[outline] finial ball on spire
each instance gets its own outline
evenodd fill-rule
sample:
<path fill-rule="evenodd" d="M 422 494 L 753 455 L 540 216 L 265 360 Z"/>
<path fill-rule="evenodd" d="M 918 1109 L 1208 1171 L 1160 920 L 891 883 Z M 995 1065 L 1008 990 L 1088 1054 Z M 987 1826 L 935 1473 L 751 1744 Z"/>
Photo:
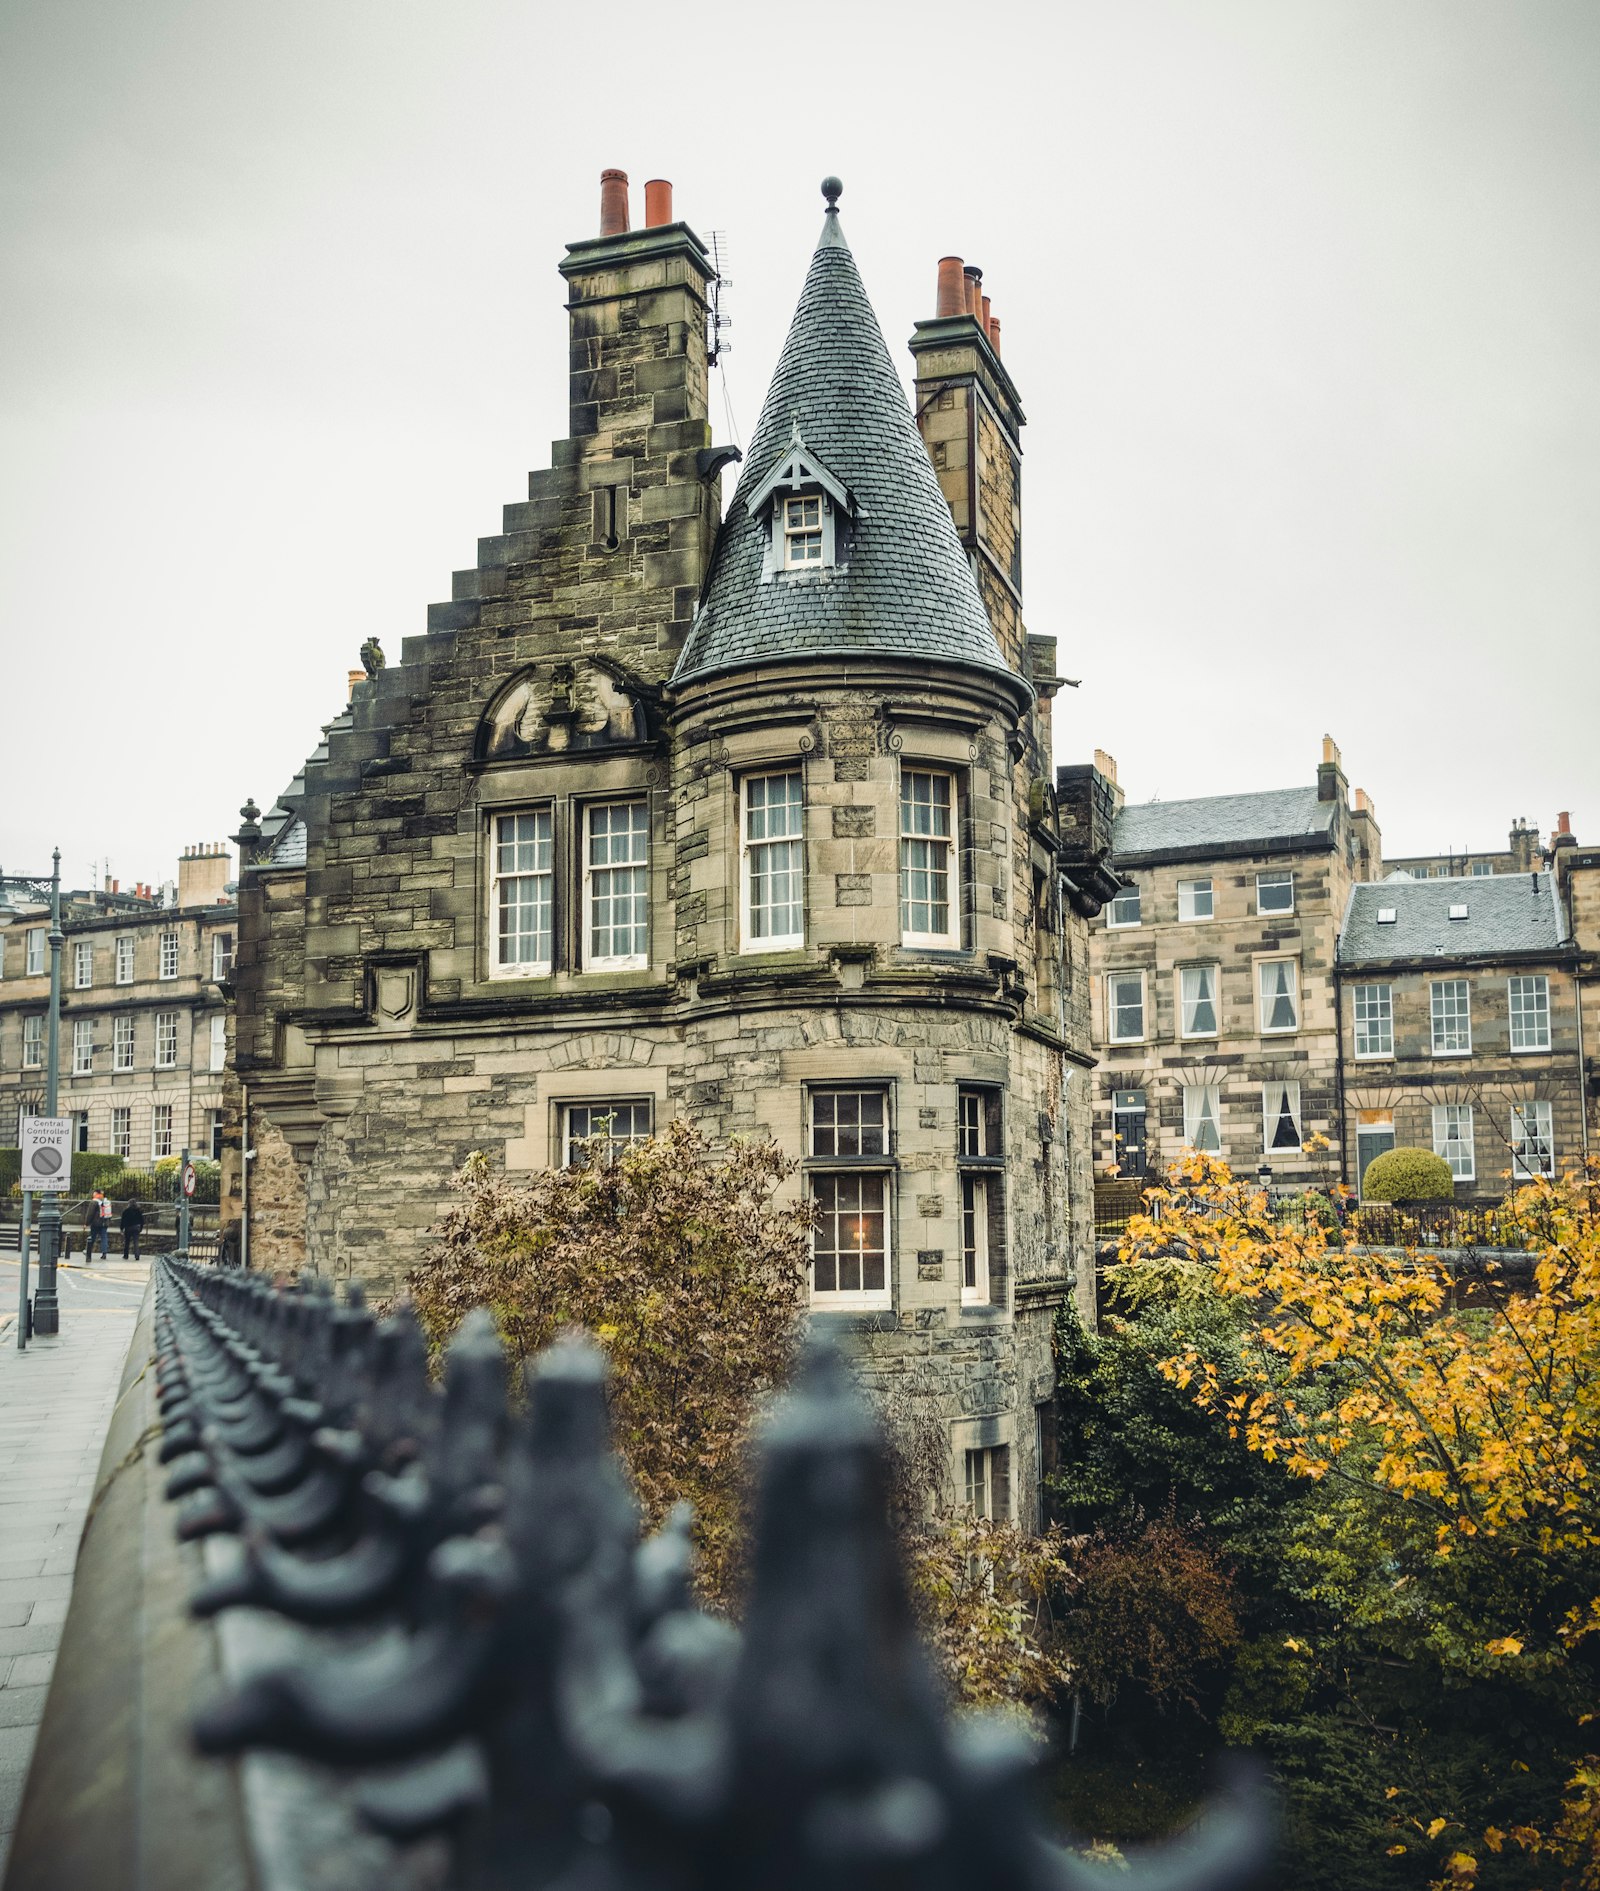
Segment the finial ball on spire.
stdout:
<path fill-rule="evenodd" d="M 837 176 L 828 176 L 822 181 L 821 190 L 830 211 L 837 209 L 837 200 L 842 195 L 843 185 Z"/>

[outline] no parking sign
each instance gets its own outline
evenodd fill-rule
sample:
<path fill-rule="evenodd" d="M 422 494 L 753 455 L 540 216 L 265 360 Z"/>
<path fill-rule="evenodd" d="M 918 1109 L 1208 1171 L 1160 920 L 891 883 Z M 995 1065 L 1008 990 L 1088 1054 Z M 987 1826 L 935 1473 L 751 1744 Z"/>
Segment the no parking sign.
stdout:
<path fill-rule="evenodd" d="M 67 1191 L 71 1183 L 71 1142 L 72 1120 L 68 1117 L 27 1116 L 22 1119 L 21 1148 L 21 1184 L 24 1191 L 38 1192 Z"/>

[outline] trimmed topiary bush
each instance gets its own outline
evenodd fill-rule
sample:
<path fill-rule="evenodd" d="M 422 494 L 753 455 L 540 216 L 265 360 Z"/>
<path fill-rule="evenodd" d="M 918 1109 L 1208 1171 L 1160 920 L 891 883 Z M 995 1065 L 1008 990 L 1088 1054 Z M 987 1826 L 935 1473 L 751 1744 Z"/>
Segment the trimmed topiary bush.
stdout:
<path fill-rule="evenodd" d="M 1453 1200 L 1453 1176 L 1446 1160 L 1432 1151 L 1413 1147 L 1396 1147 L 1376 1157 L 1368 1166 L 1362 1181 L 1362 1195 L 1364 1200 L 1391 1202 Z"/>

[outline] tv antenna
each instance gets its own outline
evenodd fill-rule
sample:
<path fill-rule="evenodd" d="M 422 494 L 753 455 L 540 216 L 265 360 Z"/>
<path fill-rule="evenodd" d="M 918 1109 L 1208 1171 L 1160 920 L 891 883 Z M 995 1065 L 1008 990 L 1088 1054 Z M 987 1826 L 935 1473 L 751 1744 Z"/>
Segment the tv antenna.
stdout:
<path fill-rule="evenodd" d="M 717 366 L 722 354 L 732 350 L 732 342 L 726 338 L 726 331 L 732 327 L 732 318 L 724 311 L 724 294 L 734 285 L 725 272 L 727 244 L 725 233 L 714 230 L 709 233 L 713 268 L 713 273 L 709 288 L 708 327 L 708 363 Z"/>

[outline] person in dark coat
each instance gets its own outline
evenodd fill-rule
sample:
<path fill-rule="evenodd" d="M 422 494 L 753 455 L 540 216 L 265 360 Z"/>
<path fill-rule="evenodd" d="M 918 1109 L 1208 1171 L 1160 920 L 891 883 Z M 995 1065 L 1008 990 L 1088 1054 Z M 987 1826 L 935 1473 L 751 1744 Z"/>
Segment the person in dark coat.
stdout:
<path fill-rule="evenodd" d="M 96 1189 L 86 1205 L 85 1212 L 86 1240 L 84 1261 L 86 1266 L 92 1262 L 97 1242 L 102 1258 L 108 1258 L 109 1205 L 100 1191 Z"/>
<path fill-rule="evenodd" d="M 131 1253 L 134 1260 L 140 1259 L 140 1241 L 145 1220 L 141 1205 L 136 1201 L 129 1201 L 120 1218 L 120 1227 L 122 1238 L 122 1259 L 128 1259 Z"/>

